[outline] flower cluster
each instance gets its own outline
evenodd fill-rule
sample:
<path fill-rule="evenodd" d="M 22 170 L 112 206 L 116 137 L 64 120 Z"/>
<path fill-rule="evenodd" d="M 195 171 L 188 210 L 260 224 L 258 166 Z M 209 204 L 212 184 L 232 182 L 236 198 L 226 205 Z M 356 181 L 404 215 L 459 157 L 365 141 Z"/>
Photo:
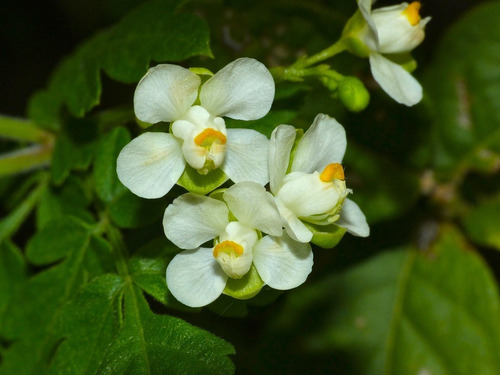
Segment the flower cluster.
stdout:
<path fill-rule="evenodd" d="M 347 197 L 352 191 L 347 187 L 341 162 L 346 148 L 345 129 L 333 118 L 320 113 L 305 134 L 289 125 L 279 125 L 273 132 L 270 140 L 252 129 L 227 129 L 222 116 L 246 120 L 258 119 L 267 114 L 274 98 L 274 82 L 269 72 L 261 63 L 249 58 L 241 58 L 231 63 L 203 83 L 195 72 L 178 66 L 165 64 L 152 68 L 138 84 L 134 99 L 135 112 L 138 120 L 152 124 L 162 121 L 171 123 L 169 133 L 145 132 L 123 148 L 117 160 L 117 173 L 122 183 L 138 196 L 146 198 L 158 198 L 168 193 L 188 167 L 207 178 L 220 169 L 226 177 L 215 184 L 222 184 L 229 178 L 234 184 L 228 188 L 213 191 L 206 197 L 195 189 L 178 197 L 166 208 L 163 223 L 165 236 L 181 250 L 168 265 L 166 279 L 169 290 L 180 302 L 196 308 L 211 303 L 223 293 L 242 299 L 253 297 L 265 285 L 281 290 L 291 289 L 303 283 L 311 271 L 314 260 L 310 242 L 323 247 L 333 247 L 346 231 L 358 236 L 368 236 L 369 230 L 365 217 L 359 207 Z"/>

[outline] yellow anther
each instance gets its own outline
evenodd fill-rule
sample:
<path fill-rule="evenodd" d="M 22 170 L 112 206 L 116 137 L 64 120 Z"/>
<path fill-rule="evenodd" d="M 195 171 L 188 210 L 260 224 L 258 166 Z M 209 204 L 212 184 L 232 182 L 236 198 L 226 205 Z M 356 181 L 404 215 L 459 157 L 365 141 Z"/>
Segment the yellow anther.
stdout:
<path fill-rule="evenodd" d="M 331 163 L 324 168 L 323 172 L 321 172 L 320 176 L 320 180 L 324 182 L 331 182 L 335 179 L 345 180 L 343 179 L 345 179 L 343 167 L 338 163 Z"/>
<path fill-rule="evenodd" d="M 213 254 L 214 257 L 217 258 L 219 254 L 219 252 L 224 252 L 230 255 L 233 254 L 231 255 L 239 256 L 243 254 L 244 250 L 242 246 L 232 241 L 227 240 L 222 242 L 221 242 L 214 247 Z"/>
<path fill-rule="evenodd" d="M 194 140 L 195 144 L 202 147 L 210 147 L 214 142 L 218 142 L 220 144 L 226 144 L 226 136 L 222 133 L 212 128 L 207 128 L 195 137 Z"/>
<path fill-rule="evenodd" d="M 421 3 L 419 1 L 415 1 L 408 5 L 408 7 L 404 10 L 403 14 L 405 14 L 409 22 L 412 26 L 416 26 L 420 22 L 421 18 L 419 14 L 419 11 L 421 7 Z"/>

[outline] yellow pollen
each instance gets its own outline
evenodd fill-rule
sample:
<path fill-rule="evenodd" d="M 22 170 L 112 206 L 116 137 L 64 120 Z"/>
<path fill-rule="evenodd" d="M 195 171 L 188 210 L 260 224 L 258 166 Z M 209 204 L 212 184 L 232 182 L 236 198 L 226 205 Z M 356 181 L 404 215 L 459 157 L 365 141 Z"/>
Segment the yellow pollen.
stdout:
<path fill-rule="evenodd" d="M 219 254 L 219 252 L 224 252 L 228 254 L 229 254 L 233 253 L 234 255 L 239 256 L 243 254 L 244 250 L 242 246 L 232 241 L 227 240 L 222 242 L 221 242 L 214 247 L 213 254 L 214 257 L 217 258 Z"/>
<path fill-rule="evenodd" d="M 222 133 L 212 128 L 207 128 L 202 132 L 195 137 L 194 140 L 195 144 L 202 147 L 210 147 L 213 143 L 213 142 L 217 141 L 221 144 L 225 144 L 226 142 L 226 136 Z"/>
<path fill-rule="evenodd" d="M 335 179 L 345 180 L 343 179 L 345 179 L 343 167 L 338 163 L 331 163 L 324 168 L 323 172 L 321 172 L 320 176 L 320 180 L 324 182 L 331 182 Z"/>
<path fill-rule="evenodd" d="M 405 14 L 409 22 L 412 26 L 415 26 L 420 22 L 421 18 L 419 14 L 419 11 L 421 7 L 421 3 L 419 1 L 415 1 L 408 5 L 408 7 L 404 10 L 403 14 Z"/>

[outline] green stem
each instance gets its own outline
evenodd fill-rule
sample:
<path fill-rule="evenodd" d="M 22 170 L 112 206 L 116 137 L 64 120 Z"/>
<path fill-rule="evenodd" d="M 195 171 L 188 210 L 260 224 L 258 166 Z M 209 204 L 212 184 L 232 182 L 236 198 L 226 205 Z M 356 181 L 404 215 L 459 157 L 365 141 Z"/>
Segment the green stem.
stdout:
<path fill-rule="evenodd" d="M 339 82 L 341 80 L 345 77 L 339 73 L 335 71 L 330 69 L 329 65 L 319 65 L 315 67 L 310 68 L 296 67 L 295 64 L 289 67 L 275 67 L 270 69 L 273 76 L 277 81 L 289 81 L 298 82 L 302 81 L 304 77 L 316 76 L 319 77 L 327 77 Z"/>
<path fill-rule="evenodd" d="M 45 166 L 50 162 L 52 154 L 52 144 L 46 145 L 36 145 L 19 150 L 14 151 L 6 154 L 0 155 L 0 177 L 10 175 Z"/>
<path fill-rule="evenodd" d="M 41 129 L 29 120 L 21 119 L 0 115 L 0 137 L 4 137 L 16 140 L 40 143 L 49 143 L 54 136 L 50 133 Z"/>
<path fill-rule="evenodd" d="M 40 199 L 45 191 L 49 183 L 49 176 L 47 173 L 43 173 L 37 187 L 33 190 L 19 206 L 6 217 L 0 221 L 0 242 L 9 237 L 12 236 L 26 219 Z"/>
<path fill-rule="evenodd" d="M 346 46 L 343 39 L 341 39 L 329 47 L 307 58 L 297 61 L 300 67 L 308 67 L 323 61 L 336 55 L 346 50 Z"/>

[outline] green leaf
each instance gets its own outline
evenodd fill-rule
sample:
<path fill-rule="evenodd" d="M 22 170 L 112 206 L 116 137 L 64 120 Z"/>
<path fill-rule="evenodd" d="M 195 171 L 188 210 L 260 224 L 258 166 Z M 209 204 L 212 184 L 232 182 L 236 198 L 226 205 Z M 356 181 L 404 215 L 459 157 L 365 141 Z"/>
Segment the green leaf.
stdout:
<path fill-rule="evenodd" d="M 439 238 L 428 251 L 402 250 L 384 253 L 344 273 L 330 278 L 317 285 L 300 289 L 293 295 L 284 312 L 276 318 L 283 331 L 301 325 L 305 327 L 304 347 L 308 350 L 326 353 L 333 358 L 342 358 L 346 369 L 335 373 L 378 374 L 407 374 L 430 373 L 435 375 L 444 374 L 500 374 L 500 358 L 497 353 L 500 342 L 500 328 L 497 323 L 500 312 L 500 303 L 498 291 L 494 278 L 484 261 L 468 247 L 459 233 L 453 228 L 443 227 Z"/>
<path fill-rule="evenodd" d="M 166 237 L 162 236 L 152 241 L 143 247 L 132 256 L 129 262 L 129 269 L 134 283 L 150 296 L 165 305 L 183 310 L 193 311 L 194 309 L 188 308 L 176 300 L 169 291 L 166 284 L 166 269 L 168 264 L 175 255 L 179 252 L 178 248 L 167 241 Z"/>
<path fill-rule="evenodd" d="M 109 206 L 109 216 L 115 224 L 122 228 L 136 228 L 160 221 L 167 206 L 167 203 L 165 199 L 153 199 L 155 200 L 141 198 L 136 196 L 128 190 L 125 190 L 112 201 Z"/>
<path fill-rule="evenodd" d="M 496 16 L 500 11 L 500 2 L 495 1 L 482 4 L 466 15 L 449 30 L 436 49 L 437 53 L 435 63 L 426 74 L 424 84 L 429 97 L 428 103 L 433 121 L 433 138 L 435 149 L 435 166 L 440 173 L 447 175 L 456 171 L 472 168 L 484 171 L 492 171 L 500 158 L 500 130 L 497 125 L 500 121 L 500 103 L 497 99 L 500 95 L 500 54 L 500 27 Z"/>
<path fill-rule="evenodd" d="M 101 91 L 101 69 L 113 79 L 128 83 L 137 82 L 146 72 L 151 61 L 180 61 L 196 55 L 212 56 L 209 46 L 209 29 L 204 21 L 195 16 L 177 12 L 177 2 L 154 1 L 144 4 L 128 15 L 115 26 L 98 34 L 85 43 L 71 56 L 63 61 L 52 77 L 49 86 L 49 93 L 67 106 L 72 114 L 80 117 L 100 102 Z"/>
<path fill-rule="evenodd" d="M 11 297 L 16 294 L 19 287 L 27 277 L 27 268 L 21 251 L 11 243 L 7 241 L 1 241 L 0 244 L 0 332 L 2 331 L 3 317 L 4 312 Z"/>
<path fill-rule="evenodd" d="M 500 195 L 491 199 L 487 199 L 476 206 L 462 218 L 466 230 L 471 239 L 478 244 L 486 246 L 490 246 L 500 250 Z"/>
<path fill-rule="evenodd" d="M 412 207 L 419 195 L 419 182 L 417 177 L 402 168 L 392 161 L 364 150 L 353 143 L 349 143 L 344 161 L 347 177 L 347 186 L 353 190 L 353 198 L 362 210 L 370 224 L 395 217 Z"/>
<path fill-rule="evenodd" d="M 54 327 L 65 303 L 74 296 L 80 287 L 95 276 L 109 271 L 112 265 L 109 258 L 110 247 L 102 240 L 94 237 L 89 229 L 72 218 L 62 218 L 46 225 L 36 234 L 28 245 L 28 256 L 38 264 L 43 264 L 64 258 L 58 264 L 35 275 L 20 286 L 17 294 L 13 296 L 4 315 L 4 324 L 2 328 L 1 336 L 13 342 L 5 352 L 0 368 L 0 374 L 44 374 L 49 360 L 60 339 L 54 332 Z"/>
<path fill-rule="evenodd" d="M 118 374 L 209 374 L 230 374 L 234 372 L 234 366 L 227 355 L 234 354 L 234 348 L 228 343 L 207 332 L 192 326 L 177 318 L 166 315 L 156 315 L 151 312 L 140 290 L 129 284 L 124 290 L 124 319 L 121 330 L 105 352 L 104 359 L 96 372 L 103 375 Z"/>
<path fill-rule="evenodd" d="M 84 188 L 84 182 L 80 179 L 76 177 L 70 176 L 62 186 L 56 187 L 51 187 L 45 190 L 37 207 L 36 216 L 37 227 L 40 228 L 50 221 L 69 215 L 74 216 L 83 221 L 91 224 L 95 219 L 91 213 L 87 210 L 87 206 L 91 203 Z"/>
<path fill-rule="evenodd" d="M 130 140 L 130 136 L 127 130 L 122 127 L 118 127 L 101 138 L 97 146 L 93 173 L 95 184 L 95 188 L 98 195 L 104 202 L 110 202 L 120 193 L 126 189 L 117 177 L 116 168 L 116 162 L 118 155 L 122 149 Z"/>

